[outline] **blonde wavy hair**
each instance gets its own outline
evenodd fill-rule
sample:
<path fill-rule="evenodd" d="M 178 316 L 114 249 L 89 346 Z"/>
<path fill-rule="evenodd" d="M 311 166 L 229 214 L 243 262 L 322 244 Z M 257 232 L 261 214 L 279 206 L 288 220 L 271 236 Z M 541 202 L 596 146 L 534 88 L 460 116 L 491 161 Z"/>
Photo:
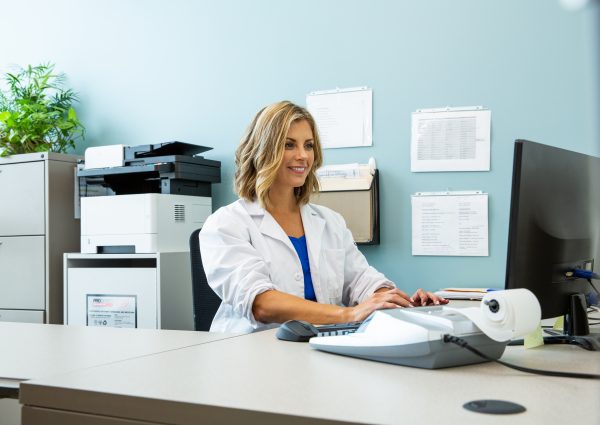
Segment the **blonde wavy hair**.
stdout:
<path fill-rule="evenodd" d="M 311 194 L 319 191 L 319 186 L 316 171 L 322 164 L 323 159 L 320 141 L 314 118 L 306 109 L 287 101 L 282 101 L 267 106 L 258 112 L 248 127 L 236 151 L 235 158 L 236 167 L 234 184 L 236 193 L 242 198 L 251 201 L 258 200 L 261 205 L 266 208 L 271 206 L 268 195 L 270 189 L 276 178 L 278 170 L 282 162 L 287 134 L 292 123 L 301 120 L 306 120 L 310 126 L 313 134 L 313 143 L 314 161 L 303 186 L 295 188 L 295 194 L 298 205 L 303 205 L 309 202 Z"/>

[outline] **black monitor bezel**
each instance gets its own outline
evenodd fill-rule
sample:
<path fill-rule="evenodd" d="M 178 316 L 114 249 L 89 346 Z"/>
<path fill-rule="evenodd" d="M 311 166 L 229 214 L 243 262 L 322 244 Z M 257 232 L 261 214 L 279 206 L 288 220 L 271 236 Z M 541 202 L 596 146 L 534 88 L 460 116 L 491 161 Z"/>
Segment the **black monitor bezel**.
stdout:
<path fill-rule="evenodd" d="M 511 203 L 510 207 L 505 289 L 520 288 L 528 288 L 538 297 L 542 310 L 542 318 L 548 318 L 570 314 L 571 309 L 571 302 L 569 298 L 571 294 L 583 294 L 587 296 L 594 291 L 592 287 L 586 280 L 566 276 L 565 272 L 575 267 L 593 267 L 595 253 L 591 252 L 589 257 L 575 259 L 569 263 L 559 264 L 554 265 L 550 282 L 543 283 L 532 271 L 523 270 L 527 267 L 523 258 L 524 248 L 520 244 L 528 242 L 519 240 L 520 237 L 527 240 L 519 226 L 532 226 L 531 222 L 523 223 L 524 217 L 520 216 L 522 204 L 521 196 L 523 180 L 523 156 L 525 150 L 543 150 L 546 155 L 558 155 L 575 160 L 591 160 L 600 162 L 599 158 L 526 140 L 515 140 L 512 180 Z M 525 259 L 533 255 L 525 252 Z M 528 281 L 522 283 L 519 279 Z M 589 235 L 593 237 L 599 235 Z"/>

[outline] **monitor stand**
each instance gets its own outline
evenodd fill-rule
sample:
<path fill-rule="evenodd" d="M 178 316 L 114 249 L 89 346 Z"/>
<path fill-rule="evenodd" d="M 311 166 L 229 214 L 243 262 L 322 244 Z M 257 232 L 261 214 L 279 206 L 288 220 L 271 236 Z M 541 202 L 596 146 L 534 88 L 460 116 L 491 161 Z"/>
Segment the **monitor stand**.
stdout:
<path fill-rule="evenodd" d="M 576 345 L 584 349 L 591 351 L 600 351 L 600 334 L 592 334 L 594 335 L 580 336 L 560 335 L 544 336 L 543 338 L 544 344 L 550 345 L 553 344 L 567 344 Z M 524 339 L 517 339 L 509 342 L 508 346 L 524 345 Z"/>
<path fill-rule="evenodd" d="M 595 335 L 577 336 L 565 335 L 547 336 L 543 337 L 544 344 L 568 344 L 577 345 L 587 350 L 594 351 L 600 351 L 600 333 Z"/>
<path fill-rule="evenodd" d="M 577 293 L 569 295 L 569 304 L 567 313 L 564 317 L 564 331 L 566 335 L 581 336 L 589 335 L 589 323 L 587 315 L 587 304 L 585 294 L 581 293 Z"/>
<path fill-rule="evenodd" d="M 569 295 L 569 305 L 568 312 L 564 317 L 564 334 L 549 336 L 544 337 L 544 344 L 571 344 L 578 345 L 585 349 L 595 351 L 600 351 L 600 334 L 590 334 L 589 329 L 589 323 L 587 315 L 587 305 L 585 295 L 581 293 L 577 293 Z"/>

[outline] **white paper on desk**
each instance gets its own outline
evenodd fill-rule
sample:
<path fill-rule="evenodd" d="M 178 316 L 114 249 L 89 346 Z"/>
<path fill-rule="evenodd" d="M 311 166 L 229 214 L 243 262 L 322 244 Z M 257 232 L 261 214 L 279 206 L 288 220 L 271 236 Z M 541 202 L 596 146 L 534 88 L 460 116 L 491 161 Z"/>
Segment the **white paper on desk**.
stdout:
<path fill-rule="evenodd" d="M 432 192 L 418 193 L 412 196 L 412 255 L 453 256 L 488 256 L 488 195 L 479 191 L 465 191 L 463 192 Z"/>
<path fill-rule="evenodd" d="M 339 89 L 308 93 L 306 100 L 307 108 L 315 119 L 323 148 L 334 148 L 372 146 L 372 90 L 365 87 L 357 87 L 359 88 Z"/>
<path fill-rule="evenodd" d="M 475 107 L 423 109 L 412 113 L 411 148 L 411 172 L 468 171 L 490 171 L 490 145 L 491 111 L 480 106 Z"/>

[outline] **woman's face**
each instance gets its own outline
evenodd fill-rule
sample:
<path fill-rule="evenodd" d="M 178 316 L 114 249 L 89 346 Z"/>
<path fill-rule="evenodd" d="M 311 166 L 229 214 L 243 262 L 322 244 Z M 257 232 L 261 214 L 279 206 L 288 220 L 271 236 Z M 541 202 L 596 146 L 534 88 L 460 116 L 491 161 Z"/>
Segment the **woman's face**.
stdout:
<path fill-rule="evenodd" d="M 284 153 L 280 167 L 274 184 L 281 187 L 285 187 L 294 188 L 303 186 L 314 161 L 313 138 L 313 134 L 309 123 L 305 120 L 293 121 L 290 127 L 285 142 Z"/>

